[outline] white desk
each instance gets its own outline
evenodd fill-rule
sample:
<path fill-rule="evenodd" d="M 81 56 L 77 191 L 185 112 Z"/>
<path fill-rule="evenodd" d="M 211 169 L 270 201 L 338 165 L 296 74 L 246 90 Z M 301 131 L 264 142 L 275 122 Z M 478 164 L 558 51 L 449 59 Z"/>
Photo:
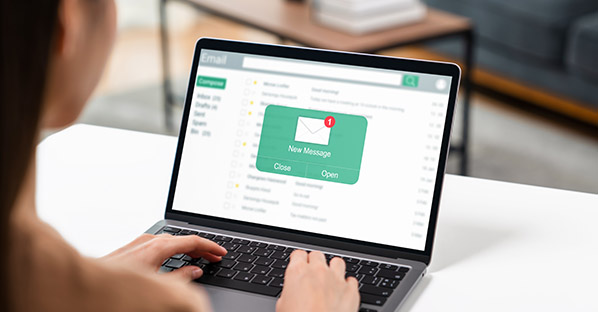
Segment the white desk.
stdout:
<path fill-rule="evenodd" d="M 429 273 L 407 301 L 402 311 L 598 311 L 598 195 L 580 193 L 449 175 L 446 179 L 439 219 L 434 255 Z M 55 227 L 71 243 L 85 255 L 100 256 L 124 244 L 143 232 L 163 215 L 174 156 L 176 138 L 129 131 L 82 125 L 76 125 L 47 138 L 38 148 L 38 210 L 41 217 Z"/>

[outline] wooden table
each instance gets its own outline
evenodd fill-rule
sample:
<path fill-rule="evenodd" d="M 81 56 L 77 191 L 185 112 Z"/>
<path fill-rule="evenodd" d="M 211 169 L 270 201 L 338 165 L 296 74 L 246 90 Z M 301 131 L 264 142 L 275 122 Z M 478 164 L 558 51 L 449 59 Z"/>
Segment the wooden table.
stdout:
<path fill-rule="evenodd" d="M 309 6 L 305 2 L 282 0 L 160 0 L 161 41 L 165 116 L 167 128 L 172 129 L 172 108 L 176 102 L 170 79 L 170 72 L 166 7 L 167 3 L 176 1 L 187 4 L 197 9 L 277 36 L 282 43 L 288 40 L 309 47 L 366 53 L 377 53 L 383 50 L 418 43 L 428 42 L 446 38 L 462 38 L 464 45 L 464 62 L 462 104 L 463 123 L 462 132 L 462 141 L 460 145 L 451 144 L 451 151 L 461 153 L 460 173 L 466 176 L 468 160 L 469 112 L 471 87 L 470 72 L 473 61 L 473 28 L 469 19 L 429 8 L 427 15 L 422 21 L 416 23 L 358 36 L 338 31 L 321 25 L 312 20 Z"/>

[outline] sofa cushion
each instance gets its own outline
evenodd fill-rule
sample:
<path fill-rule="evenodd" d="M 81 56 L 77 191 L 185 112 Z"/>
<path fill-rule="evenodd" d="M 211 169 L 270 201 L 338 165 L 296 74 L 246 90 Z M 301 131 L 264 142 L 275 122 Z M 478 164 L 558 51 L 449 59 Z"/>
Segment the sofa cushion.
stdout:
<path fill-rule="evenodd" d="M 578 19 L 574 24 L 570 31 L 566 57 L 567 65 L 571 72 L 577 73 L 586 78 L 598 81 L 598 11 Z"/>
<path fill-rule="evenodd" d="M 429 5 L 472 18 L 480 44 L 489 43 L 494 49 L 502 49 L 506 54 L 521 60 L 559 65 L 563 64 L 564 50 L 568 29 L 577 17 L 593 12 L 598 10 L 598 0 L 520 0 L 516 1 L 494 0 L 426 0 Z"/>

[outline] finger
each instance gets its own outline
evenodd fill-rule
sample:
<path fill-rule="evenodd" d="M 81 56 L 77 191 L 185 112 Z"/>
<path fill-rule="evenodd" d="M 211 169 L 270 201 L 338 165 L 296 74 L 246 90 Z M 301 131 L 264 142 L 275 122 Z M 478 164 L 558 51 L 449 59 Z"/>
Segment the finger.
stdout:
<path fill-rule="evenodd" d="M 358 287 L 358 283 L 357 279 L 353 276 L 350 276 L 346 278 L 347 283 L 351 286 L 354 286 L 356 290 Z"/>
<path fill-rule="evenodd" d="M 163 237 L 157 238 L 149 242 L 152 246 L 151 250 L 152 256 L 156 262 L 169 257 L 175 254 L 183 253 L 188 255 L 193 258 L 197 258 L 206 253 L 210 253 L 219 256 L 223 256 L 227 253 L 226 249 L 213 242 L 194 235 L 187 236 L 177 236 L 169 238 Z"/>
<path fill-rule="evenodd" d="M 346 278 L 346 283 L 347 281 L 349 291 L 351 291 L 358 292 L 359 284 L 356 278 L 352 276 L 350 276 Z"/>
<path fill-rule="evenodd" d="M 177 237 L 175 239 L 183 240 L 187 239 L 188 241 L 181 242 L 179 246 L 172 246 L 176 252 L 174 253 L 184 253 L 194 258 L 197 258 L 205 254 L 211 254 L 215 256 L 225 256 L 228 252 L 225 248 L 212 241 L 193 235 L 189 236 Z"/>
<path fill-rule="evenodd" d="M 346 266 L 345 261 L 338 257 L 334 257 L 330 262 L 329 267 L 330 265 L 331 270 L 335 273 L 335 275 L 344 277 L 345 273 Z"/>
<path fill-rule="evenodd" d="M 308 261 L 311 265 L 312 263 L 314 264 L 327 265 L 325 257 L 323 253 L 319 251 L 313 251 L 311 252 L 310 252 L 308 257 Z"/>
<path fill-rule="evenodd" d="M 205 259 L 210 262 L 218 262 L 222 260 L 222 257 L 220 256 L 209 253 L 204 253 L 200 254 L 200 257 Z"/>
<path fill-rule="evenodd" d="M 203 273 L 202 269 L 196 266 L 187 266 L 180 268 L 173 271 L 167 274 L 171 276 L 191 281 L 201 277 Z"/>
<path fill-rule="evenodd" d="M 359 289 L 358 291 L 359 286 L 358 282 L 356 278 L 352 276 L 351 276 L 346 279 L 347 281 L 346 294 L 349 299 L 351 307 L 352 310 L 356 310 L 358 307 L 360 303 L 360 298 Z"/>
<path fill-rule="evenodd" d="M 287 269 L 293 267 L 303 264 L 307 264 L 308 254 L 303 250 L 296 250 L 291 253 L 289 263 L 287 267 Z"/>

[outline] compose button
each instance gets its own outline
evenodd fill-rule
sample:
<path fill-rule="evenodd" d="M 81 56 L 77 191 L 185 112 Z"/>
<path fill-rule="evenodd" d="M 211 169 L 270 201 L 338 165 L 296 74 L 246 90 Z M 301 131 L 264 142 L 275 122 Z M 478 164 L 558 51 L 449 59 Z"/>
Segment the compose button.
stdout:
<path fill-rule="evenodd" d="M 198 76 L 196 82 L 196 86 L 199 87 L 203 87 L 219 89 L 225 89 L 226 85 L 226 80 L 225 78 L 221 78 L 204 76 Z"/>

